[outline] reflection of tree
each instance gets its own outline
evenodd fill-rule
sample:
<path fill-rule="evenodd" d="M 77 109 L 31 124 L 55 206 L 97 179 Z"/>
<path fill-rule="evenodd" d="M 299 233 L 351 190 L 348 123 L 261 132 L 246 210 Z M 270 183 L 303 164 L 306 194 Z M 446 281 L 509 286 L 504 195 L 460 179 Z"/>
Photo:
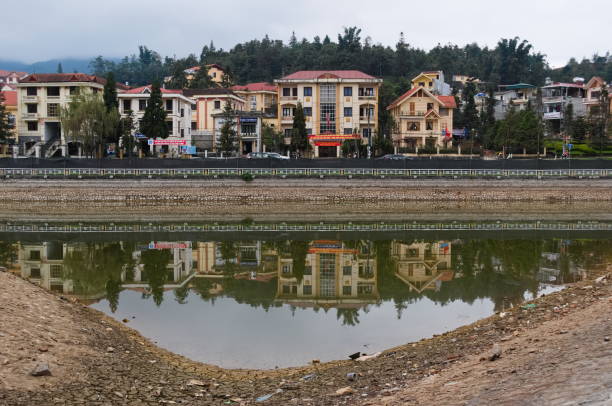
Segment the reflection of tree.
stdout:
<path fill-rule="evenodd" d="M 306 259 L 310 245 L 310 241 L 301 241 L 294 240 L 290 242 L 289 251 L 290 249 L 290 254 L 293 260 L 292 272 L 294 277 L 296 277 L 298 283 L 302 281 L 304 276 L 305 267 Z"/>
<path fill-rule="evenodd" d="M 9 268 L 17 259 L 17 245 L 12 241 L 0 241 L 0 266 Z"/>
<path fill-rule="evenodd" d="M 188 284 L 184 284 L 184 285 L 177 288 L 174 291 L 176 301 L 180 304 L 184 304 L 187 303 L 187 299 L 189 292 L 189 288 Z"/>
<path fill-rule="evenodd" d="M 170 250 L 163 249 L 165 250 L 151 250 L 143 251 L 141 255 L 141 259 L 144 271 L 150 287 L 150 291 L 154 302 L 159 307 L 163 301 L 163 287 L 166 283 L 168 279 L 168 274 L 167 270 L 168 264 L 171 258 L 171 254 Z"/>
<path fill-rule="evenodd" d="M 359 309 L 355 308 L 337 308 L 337 318 L 338 320 L 342 319 L 342 326 L 354 326 L 359 324 Z"/>
<path fill-rule="evenodd" d="M 238 250 L 236 242 L 232 241 L 224 241 L 219 244 L 219 249 L 221 257 L 224 261 L 223 272 L 227 274 L 233 274 L 236 268 L 235 259 L 237 258 Z"/>

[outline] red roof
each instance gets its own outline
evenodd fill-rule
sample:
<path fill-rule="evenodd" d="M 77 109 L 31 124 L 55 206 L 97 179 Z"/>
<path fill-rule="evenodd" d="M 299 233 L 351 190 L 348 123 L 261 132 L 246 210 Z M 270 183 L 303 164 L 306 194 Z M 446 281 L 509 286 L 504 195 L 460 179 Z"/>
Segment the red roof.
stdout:
<path fill-rule="evenodd" d="M 13 71 L 4 70 L 0 69 L 0 77 L 6 77 L 13 73 L 20 77 L 24 77 L 25 76 L 28 74 L 27 72 Z"/>
<path fill-rule="evenodd" d="M 90 82 L 103 84 L 106 83 L 105 79 L 95 76 L 82 73 L 52 73 L 50 74 L 31 74 L 22 79 L 19 80 L 19 83 L 38 83 L 61 82 Z"/>
<path fill-rule="evenodd" d="M 17 92 L 15 91 L 3 91 L 5 92 L 0 92 L 2 94 L 3 98 L 4 99 L 3 104 L 7 106 L 17 106 Z"/>
<path fill-rule="evenodd" d="M 325 78 L 325 76 L 332 78 L 334 77 L 342 79 L 376 79 L 376 78 L 360 71 L 354 70 L 313 70 L 309 71 L 299 71 L 286 76 L 280 80 L 311 80 L 321 78 Z"/>
<path fill-rule="evenodd" d="M 147 86 L 143 86 L 136 88 L 131 89 L 124 92 L 121 94 L 141 94 L 143 93 L 145 89 L 149 89 L 150 92 L 151 88 L 151 85 L 145 85 Z M 182 90 L 174 89 L 168 89 L 162 88 L 160 89 L 162 94 L 182 94 Z"/>
<path fill-rule="evenodd" d="M 423 88 L 419 86 L 412 88 L 396 99 L 387 107 L 387 111 L 395 107 L 404 99 L 413 95 L 417 90 L 421 89 L 426 90 Z M 439 96 L 433 95 L 433 97 L 437 98 L 445 108 L 457 108 L 454 96 Z"/>
<path fill-rule="evenodd" d="M 396 99 L 387 107 L 387 110 L 391 109 L 397 106 L 401 100 L 412 95 L 413 94 L 419 89 L 421 89 L 421 87 L 415 87 L 413 88 L 412 88 Z"/>
<path fill-rule="evenodd" d="M 444 107 L 449 108 L 457 108 L 456 101 L 454 96 L 437 96 L 438 99 L 443 103 Z"/>
<path fill-rule="evenodd" d="M 277 92 L 277 86 L 264 82 L 258 82 L 256 83 L 252 83 L 244 85 L 236 85 L 231 87 L 232 90 L 237 91 L 266 91 Z"/>

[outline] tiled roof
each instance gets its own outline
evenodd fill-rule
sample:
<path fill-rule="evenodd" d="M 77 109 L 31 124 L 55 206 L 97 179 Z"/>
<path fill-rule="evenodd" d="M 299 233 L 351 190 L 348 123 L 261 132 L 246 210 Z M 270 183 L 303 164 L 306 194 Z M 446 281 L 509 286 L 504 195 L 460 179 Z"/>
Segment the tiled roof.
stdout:
<path fill-rule="evenodd" d="M 414 94 L 418 89 L 422 89 L 419 87 L 415 87 L 413 88 L 412 88 L 396 99 L 387 107 L 387 110 L 391 109 L 397 106 L 401 100 Z"/>
<path fill-rule="evenodd" d="M 188 97 L 200 96 L 215 95 L 235 95 L 233 91 L 229 89 L 223 88 L 209 88 L 205 89 L 184 89 L 183 94 Z"/>
<path fill-rule="evenodd" d="M 19 83 L 42 83 L 65 82 L 89 82 L 102 84 L 106 83 L 105 79 L 95 76 L 82 73 L 45 73 L 43 74 L 31 74 L 22 79 L 19 80 Z"/>
<path fill-rule="evenodd" d="M 12 73 L 14 73 L 20 77 L 23 77 L 27 75 L 28 74 L 27 72 L 13 71 L 4 70 L 0 69 L 0 77 L 4 77 L 8 76 Z"/>
<path fill-rule="evenodd" d="M 357 70 L 306 70 L 304 71 L 298 71 L 284 77 L 280 80 L 310 80 L 317 79 L 323 77 L 327 75 L 331 77 L 336 77 L 342 79 L 377 79 L 372 76 Z"/>
<path fill-rule="evenodd" d="M 15 91 L 3 91 L 5 92 L 0 92 L 2 94 L 3 98 L 4 99 L 3 104 L 7 106 L 17 106 L 17 92 Z"/>
<path fill-rule="evenodd" d="M 147 86 L 142 86 L 140 87 L 127 90 L 121 94 L 141 94 L 143 93 L 145 89 L 151 90 L 151 85 L 145 85 Z M 162 94 L 183 94 L 183 90 L 179 90 L 160 88 Z"/>
<path fill-rule="evenodd" d="M 412 88 L 396 99 L 387 107 L 387 111 L 397 106 L 400 102 L 406 98 L 411 96 L 417 91 L 421 89 L 427 91 L 427 90 L 421 87 L 417 86 Z M 457 108 L 454 96 L 441 96 L 431 95 L 440 101 L 444 107 L 449 108 Z"/>
<path fill-rule="evenodd" d="M 584 88 L 584 84 L 570 83 L 555 82 L 545 86 L 542 88 L 566 87 L 579 88 Z"/>
<path fill-rule="evenodd" d="M 232 90 L 237 91 L 268 91 L 277 92 L 277 86 L 264 82 L 259 82 L 257 83 L 252 83 L 244 85 L 236 85 L 231 87 Z"/>
<path fill-rule="evenodd" d="M 443 103 L 444 107 L 449 108 L 457 108 L 456 102 L 454 96 L 435 96 Z"/>
<path fill-rule="evenodd" d="M 209 68 L 213 67 L 223 71 L 224 70 L 220 65 L 216 64 L 207 64 L 206 67 Z M 191 71 L 196 72 L 200 70 L 200 66 L 195 66 L 185 69 L 185 71 Z"/>

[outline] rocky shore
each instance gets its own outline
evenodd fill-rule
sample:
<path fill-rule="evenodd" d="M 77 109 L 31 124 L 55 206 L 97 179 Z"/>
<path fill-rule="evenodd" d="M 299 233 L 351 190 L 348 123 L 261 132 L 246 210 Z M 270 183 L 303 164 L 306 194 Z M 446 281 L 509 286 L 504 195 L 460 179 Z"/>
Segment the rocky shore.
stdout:
<path fill-rule="evenodd" d="M 590 201 L 607 202 L 612 201 L 612 180 L 607 179 L 543 180 L 516 179 L 510 180 L 478 179 L 424 179 L 406 180 L 384 179 L 256 179 L 251 182 L 235 179 L 194 180 L 158 179 L 145 180 L 109 179 L 87 180 L 20 180 L 0 180 L 0 186 L 3 192 L 0 196 L 0 202 L 89 202 L 123 203 L 138 205 L 154 202 L 228 203 L 246 204 L 251 203 L 292 202 L 321 203 L 401 201 L 456 202 L 585 202 Z"/>
<path fill-rule="evenodd" d="M 178 404 L 197 405 L 248 404 L 345 405 L 558 404 L 569 400 L 571 404 L 605 404 L 611 401 L 612 385 L 612 278 L 608 270 L 600 270 L 598 278 L 574 284 L 566 289 L 445 334 L 392 349 L 364 361 L 339 361 L 296 368 L 265 371 L 247 370 L 227 370 L 194 362 L 158 348 L 130 328 L 68 298 L 52 294 L 35 285 L 6 272 L 0 272 L 0 394 L 0 405 L 64 404 L 111 405 L 139 405 Z M 32 376 L 34 370 L 48 368 L 50 375 Z"/>

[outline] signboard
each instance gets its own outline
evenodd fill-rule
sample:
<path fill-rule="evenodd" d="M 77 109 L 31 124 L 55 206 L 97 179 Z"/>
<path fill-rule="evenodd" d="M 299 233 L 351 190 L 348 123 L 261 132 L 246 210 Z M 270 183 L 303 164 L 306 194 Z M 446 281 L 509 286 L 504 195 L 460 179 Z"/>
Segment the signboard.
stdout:
<path fill-rule="evenodd" d="M 148 141 L 148 145 L 186 145 L 186 140 L 176 140 L 162 139 L 158 139 L 152 140 L 154 139 L 149 139 Z"/>
<path fill-rule="evenodd" d="M 573 149 L 573 144 L 569 143 L 568 142 L 567 147 L 570 151 L 571 150 Z"/>
<path fill-rule="evenodd" d="M 247 123 L 257 123 L 257 118 L 245 117 L 241 117 L 240 119 L 240 123 L 242 124 Z"/>
<path fill-rule="evenodd" d="M 140 133 L 135 133 L 134 136 L 137 139 L 147 139 L 148 137 Z"/>
<path fill-rule="evenodd" d="M 191 244 L 187 243 L 167 242 L 150 242 L 148 246 L 148 249 L 153 250 L 172 249 L 177 248 L 182 249 L 189 248 Z"/>
<path fill-rule="evenodd" d="M 181 149 L 183 154 L 194 155 L 196 154 L 196 147 L 194 146 L 182 146 Z"/>
<path fill-rule="evenodd" d="M 358 139 L 362 137 L 358 134 L 320 134 L 318 135 L 309 135 L 308 138 L 314 141 L 340 140 L 353 139 Z"/>

